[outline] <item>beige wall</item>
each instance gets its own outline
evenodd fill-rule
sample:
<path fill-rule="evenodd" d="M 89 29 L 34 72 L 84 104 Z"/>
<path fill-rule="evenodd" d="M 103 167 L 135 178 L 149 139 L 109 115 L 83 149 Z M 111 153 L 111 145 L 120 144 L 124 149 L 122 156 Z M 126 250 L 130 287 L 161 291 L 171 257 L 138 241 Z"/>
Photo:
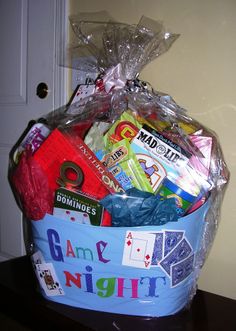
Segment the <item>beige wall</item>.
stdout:
<path fill-rule="evenodd" d="M 199 279 L 199 287 L 208 291 L 236 299 L 236 190 L 236 79 L 236 0 L 230 0 L 105 0 L 70 0 L 70 13 L 85 12 L 91 12 L 106 10 L 117 20 L 129 23 L 137 23 L 142 15 L 164 21 L 165 25 L 173 32 L 180 33 L 181 37 L 177 40 L 169 51 L 149 65 L 141 74 L 141 78 L 150 82 L 155 89 L 169 93 L 178 103 L 188 110 L 190 115 L 217 132 L 231 173 L 231 180 L 227 190 L 222 210 L 222 215 L 217 234 L 212 249 Z"/>

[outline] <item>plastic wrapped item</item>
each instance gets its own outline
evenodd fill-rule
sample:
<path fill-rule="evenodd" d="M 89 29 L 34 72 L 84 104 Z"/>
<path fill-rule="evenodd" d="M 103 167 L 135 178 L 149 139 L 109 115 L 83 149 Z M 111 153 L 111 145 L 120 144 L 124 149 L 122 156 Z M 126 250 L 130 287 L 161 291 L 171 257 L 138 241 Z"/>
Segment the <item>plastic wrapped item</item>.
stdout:
<path fill-rule="evenodd" d="M 156 91 L 145 82 L 139 80 L 138 76 L 143 67 L 167 50 L 178 36 L 165 30 L 162 23 L 143 17 L 136 26 L 111 21 L 105 22 L 83 20 L 72 16 L 71 23 L 78 42 L 75 48 L 70 50 L 69 56 L 78 55 L 75 68 L 96 75 L 96 79 L 85 82 L 77 88 L 69 104 L 51 112 L 42 120 L 34 122 L 14 149 L 10 155 L 9 178 L 15 195 L 31 229 L 29 250 L 42 293 L 47 299 L 72 306 L 111 313 L 152 317 L 172 315 L 187 307 L 195 294 L 198 276 L 213 242 L 219 219 L 221 205 L 229 175 L 216 134 L 196 121 L 168 95 Z M 39 137 L 39 131 L 42 127 L 46 130 Z"/>

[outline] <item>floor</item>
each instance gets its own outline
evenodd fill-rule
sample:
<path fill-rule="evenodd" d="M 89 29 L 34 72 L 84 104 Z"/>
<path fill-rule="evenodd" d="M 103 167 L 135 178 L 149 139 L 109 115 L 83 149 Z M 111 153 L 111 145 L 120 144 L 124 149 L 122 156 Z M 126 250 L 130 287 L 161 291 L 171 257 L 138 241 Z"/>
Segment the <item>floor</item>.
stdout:
<path fill-rule="evenodd" d="M 2 313 L 0 313 L 0 330 L 3 331 L 29 331 L 32 330 L 28 328 L 11 319 Z"/>

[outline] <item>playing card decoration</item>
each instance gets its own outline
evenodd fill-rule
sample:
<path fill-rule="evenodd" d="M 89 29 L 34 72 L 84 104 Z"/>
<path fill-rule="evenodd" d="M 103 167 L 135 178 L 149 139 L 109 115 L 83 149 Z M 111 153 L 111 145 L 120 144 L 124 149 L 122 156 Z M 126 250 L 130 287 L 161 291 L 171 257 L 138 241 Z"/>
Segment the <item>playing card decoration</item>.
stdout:
<path fill-rule="evenodd" d="M 184 233 L 183 231 L 179 231 L 169 230 L 170 231 L 165 231 L 164 238 L 164 256 L 166 256 L 173 248 L 177 246 L 177 245 L 182 239 L 184 235 Z"/>
<path fill-rule="evenodd" d="M 36 275 L 42 288 L 47 296 L 52 296 L 63 295 L 65 294 L 56 275 L 54 268 L 52 263 L 45 263 L 41 252 L 37 251 L 32 257 L 32 261 L 35 269 Z"/>
<path fill-rule="evenodd" d="M 156 233 L 155 232 L 151 233 L 146 231 L 138 232 L 140 231 L 127 231 L 126 233 L 123 254 L 122 264 L 136 268 L 150 269 L 151 266 L 156 266 L 161 268 L 171 280 L 171 286 L 176 286 L 188 277 L 193 272 L 194 262 L 194 255 L 192 247 L 184 236 L 184 231 L 172 231 L 164 230 Z"/>
<path fill-rule="evenodd" d="M 192 254 L 187 258 L 171 266 L 171 283 L 172 287 L 175 286 L 176 286 L 186 279 L 193 271 L 194 269 L 194 255 Z"/>
<path fill-rule="evenodd" d="M 95 90 L 95 85 L 93 84 L 81 84 L 83 85 L 79 85 L 74 94 L 74 96 L 67 111 L 68 114 L 73 114 L 73 112 L 78 112 L 78 108 L 80 108 L 82 112 L 86 104 L 90 99 L 90 97 L 94 94 Z"/>
<path fill-rule="evenodd" d="M 155 240 L 155 236 L 144 231 L 142 232 L 131 231 L 127 231 L 126 236 L 124 248 L 122 264 L 125 265 L 134 267 L 139 268 L 149 269 L 151 265 L 152 257 L 154 248 Z"/>
<path fill-rule="evenodd" d="M 83 61 L 66 61 L 79 66 L 74 68 L 84 72 L 84 77 L 93 77 L 90 81 L 81 82 L 67 105 L 51 112 L 42 118 L 31 122 L 10 153 L 9 178 L 14 194 L 30 230 L 28 240 L 32 263 L 42 294 L 46 299 L 70 306 L 110 313 L 158 317 L 175 314 L 187 306 L 195 293 L 200 269 L 204 263 L 212 243 L 219 220 L 218 216 L 229 175 L 217 137 L 214 133 L 193 119 L 168 95 L 156 91 L 138 78 L 140 72 L 145 65 L 168 49 L 179 36 L 166 31 L 161 23 L 142 17 L 137 25 L 120 24 L 110 20 L 106 22 L 81 20 L 72 16 L 71 21 L 73 30 L 78 38 L 78 45 L 70 50 L 69 55 L 81 54 Z"/>
<path fill-rule="evenodd" d="M 173 249 L 172 250 L 160 263 L 161 266 L 168 275 L 170 275 L 171 271 L 171 267 L 177 263 L 183 260 L 190 255 L 192 251 L 191 247 L 185 238 Z"/>

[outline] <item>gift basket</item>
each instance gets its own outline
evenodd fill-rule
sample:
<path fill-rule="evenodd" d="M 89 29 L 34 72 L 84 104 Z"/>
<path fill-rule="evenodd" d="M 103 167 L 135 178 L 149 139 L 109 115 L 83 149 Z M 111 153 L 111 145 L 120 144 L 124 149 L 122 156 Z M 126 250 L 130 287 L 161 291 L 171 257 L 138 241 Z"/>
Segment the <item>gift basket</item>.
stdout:
<path fill-rule="evenodd" d="M 77 44 L 68 54 L 78 56 L 77 68 L 96 77 L 78 86 L 69 104 L 51 112 L 45 117 L 30 122 L 26 130 L 12 150 L 10 156 L 9 177 L 13 192 L 24 215 L 24 224 L 28 229 L 26 243 L 40 287 L 40 291 L 46 299 L 71 306 L 110 313 L 154 317 L 168 316 L 177 313 L 189 305 L 195 293 L 199 274 L 213 241 L 219 220 L 220 209 L 229 175 L 216 134 L 189 116 L 169 95 L 156 91 L 147 83 L 139 79 L 139 73 L 145 65 L 168 50 L 178 36 L 167 31 L 161 23 L 142 17 L 136 26 L 111 21 L 105 22 L 85 21 L 71 16 L 71 23 L 77 38 Z"/>

